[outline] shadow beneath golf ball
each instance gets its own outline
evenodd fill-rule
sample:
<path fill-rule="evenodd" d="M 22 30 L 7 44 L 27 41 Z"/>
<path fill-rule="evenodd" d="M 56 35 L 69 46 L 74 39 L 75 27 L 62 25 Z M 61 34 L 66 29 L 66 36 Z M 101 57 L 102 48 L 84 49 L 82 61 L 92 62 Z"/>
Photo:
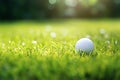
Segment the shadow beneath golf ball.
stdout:
<path fill-rule="evenodd" d="M 80 50 L 81 51 L 79 51 L 76 53 L 80 55 L 80 57 L 88 56 L 95 57 L 99 54 L 97 52 L 93 51 L 92 51 L 88 53 Z"/>

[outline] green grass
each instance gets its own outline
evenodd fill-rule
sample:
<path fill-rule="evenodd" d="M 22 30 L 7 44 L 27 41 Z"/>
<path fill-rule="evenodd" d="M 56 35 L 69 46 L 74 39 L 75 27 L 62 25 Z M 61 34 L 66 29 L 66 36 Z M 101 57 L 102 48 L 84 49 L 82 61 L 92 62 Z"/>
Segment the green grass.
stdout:
<path fill-rule="evenodd" d="M 60 21 L 58 20 L 56 21 L 35 22 L 29 21 L 24 22 L 8 23 L 1 23 L 0 26 L 0 80 L 53 80 L 104 80 L 119 80 L 120 78 L 120 25 L 120 21 L 118 20 L 66 20 Z M 77 41 L 81 38 L 86 37 L 86 36 L 90 37 L 93 41 L 95 46 L 95 50 L 89 55 L 79 55 L 75 50 L 75 45 Z M 56 36 L 55 38 L 55 34 L 56 32 Z M 53 36 L 49 35 L 52 34 Z"/>

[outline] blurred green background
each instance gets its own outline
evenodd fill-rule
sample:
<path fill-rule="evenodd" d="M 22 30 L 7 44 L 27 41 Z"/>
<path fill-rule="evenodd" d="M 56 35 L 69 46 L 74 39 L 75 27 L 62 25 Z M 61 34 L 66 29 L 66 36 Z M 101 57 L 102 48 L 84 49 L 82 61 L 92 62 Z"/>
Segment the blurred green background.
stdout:
<path fill-rule="evenodd" d="M 120 0 L 0 0 L 0 20 L 19 20 L 23 19 L 28 20 L 30 19 L 34 20 L 50 19 L 53 18 L 51 19 L 72 18 L 119 18 L 120 16 Z"/>

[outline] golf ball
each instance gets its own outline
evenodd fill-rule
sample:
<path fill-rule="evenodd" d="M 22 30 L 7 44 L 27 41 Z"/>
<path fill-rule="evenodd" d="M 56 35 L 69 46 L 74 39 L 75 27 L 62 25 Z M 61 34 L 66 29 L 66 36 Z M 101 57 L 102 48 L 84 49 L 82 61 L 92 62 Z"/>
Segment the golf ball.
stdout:
<path fill-rule="evenodd" d="M 82 52 L 89 53 L 93 51 L 94 47 L 94 43 L 92 42 L 93 41 L 87 38 L 83 38 L 79 40 L 78 40 L 75 46 L 77 52 Z"/>

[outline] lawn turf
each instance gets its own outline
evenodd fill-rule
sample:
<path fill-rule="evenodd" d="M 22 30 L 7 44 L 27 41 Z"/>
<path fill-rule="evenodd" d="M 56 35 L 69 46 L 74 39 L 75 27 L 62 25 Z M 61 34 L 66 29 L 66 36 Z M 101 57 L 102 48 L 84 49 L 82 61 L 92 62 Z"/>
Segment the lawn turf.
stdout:
<path fill-rule="evenodd" d="M 62 20 L 56 20 L 48 21 L 50 20 L 46 21 L 37 22 L 31 21 L 23 21 L 7 23 L 8 22 L 2 23 L 0 23 L 0 80 L 89 80 L 116 80 L 120 79 L 120 25 L 120 20 Z M 84 37 L 88 37 L 92 40 L 93 40 L 95 47 L 94 51 L 90 54 L 88 55 L 84 55 L 86 54 L 81 55 L 75 51 L 75 45 L 78 40 Z"/>

